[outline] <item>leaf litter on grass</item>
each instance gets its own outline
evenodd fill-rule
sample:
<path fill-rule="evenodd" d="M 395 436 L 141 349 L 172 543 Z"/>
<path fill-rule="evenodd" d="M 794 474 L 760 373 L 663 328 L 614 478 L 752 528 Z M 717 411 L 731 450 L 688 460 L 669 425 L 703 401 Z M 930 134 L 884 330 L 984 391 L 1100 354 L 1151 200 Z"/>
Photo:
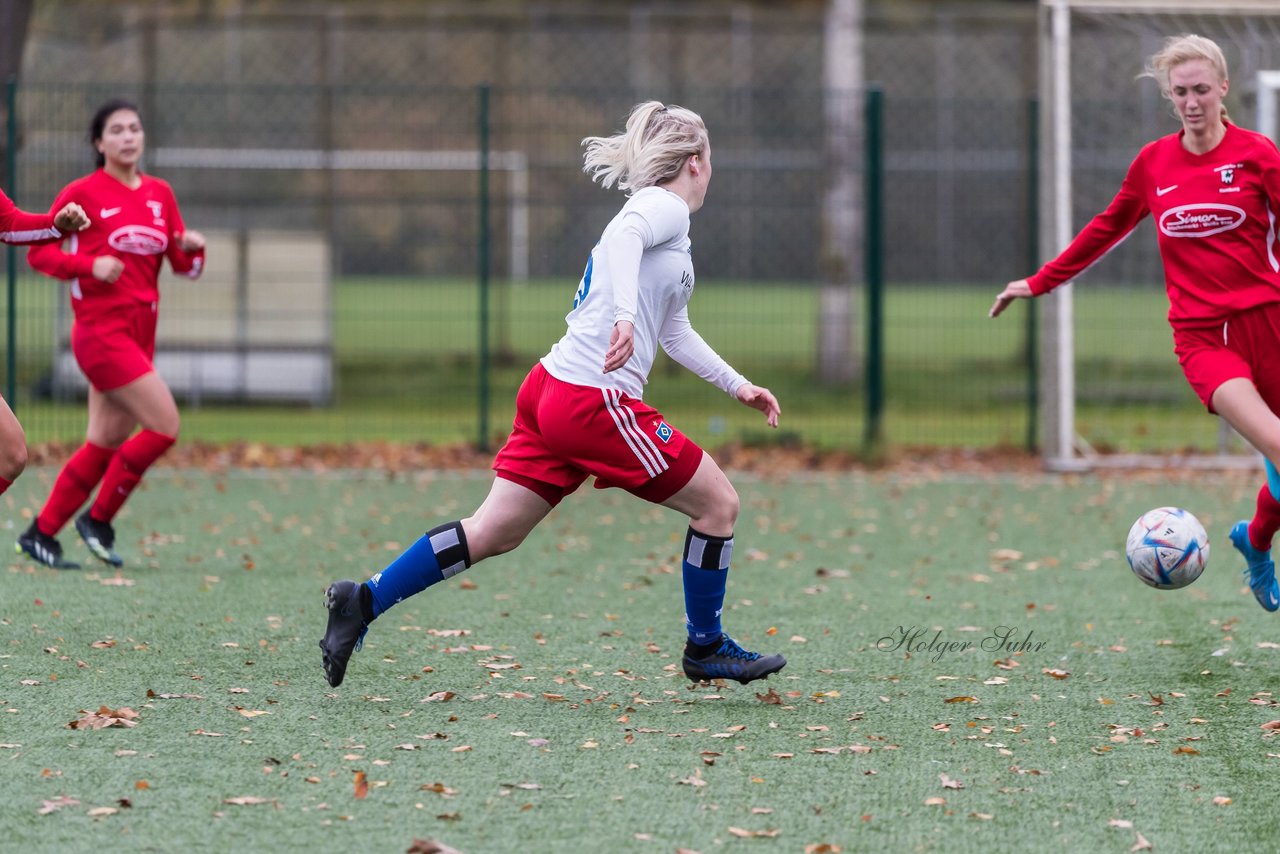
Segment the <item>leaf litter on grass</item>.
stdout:
<path fill-rule="evenodd" d="M 1096 757 L 1084 753 L 1089 762 L 1112 762 L 1138 748 L 1138 732 L 1153 733 L 1151 722 L 1118 712 L 1138 707 L 1138 701 L 1146 702 L 1148 697 L 1163 696 L 1165 709 L 1173 703 L 1167 679 L 1153 679 L 1153 695 L 1142 690 L 1146 679 L 1126 678 L 1123 669 L 1102 672 L 1084 663 L 1085 653 L 1072 648 L 1070 664 L 1064 655 L 1062 661 L 1037 661 L 1034 657 L 1004 660 L 1014 666 L 1005 669 L 989 660 L 975 663 L 971 668 L 956 667 L 947 674 L 961 683 L 951 692 L 968 699 L 957 700 L 961 705 L 940 705 L 944 697 L 929 691 L 938 671 L 921 661 L 895 668 L 902 671 L 893 679 L 884 678 L 874 653 L 859 654 L 855 667 L 846 670 L 832 668 L 832 672 L 818 675 L 801 654 L 793 662 L 789 676 L 794 678 L 777 686 L 767 686 L 767 694 L 741 689 L 734 685 L 723 685 L 715 689 L 715 694 L 687 693 L 681 689 L 675 697 L 661 692 L 662 686 L 675 684 L 681 678 L 673 669 L 670 673 L 635 660 L 636 653 L 652 662 L 661 663 L 661 658 L 653 658 L 647 636 L 637 636 L 636 619 L 611 601 L 606 606 L 618 619 L 602 625 L 612 631 L 598 640 L 588 634 L 595 629 L 584 620 L 584 630 L 569 642 L 582 645 L 584 652 L 566 662 L 562 640 L 575 637 L 564 625 L 578 619 L 571 614 L 578 610 L 591 611 L 594 621 L 604 609 L 578 603 L 565 604 L 564 612 L 540 627 L 543 640 L 549 644 L 538 644 L 538 653 L 555 662 L 553 666 L 532 658 L 512 638 L 521 637 L 533 649 L 532 630 L 519 634 L 501 631 L 502 624 L 486 612 L 496 607 L 486 600 L 473 607 L 468 603 L 446 624 L 470 626 L 481 643 L 467 646 L 467 653 L 449 653 L 464 662 L 466 668 L 476 668 L 474 676 L 462 674 L 462 665 L 439 664 L 438 650 L 427 650 L 414 644 L 433 636 L 425 632 L 416 636 L 393 634 L 374 639 L 395 654 L 382 659 L 379 676 L 355 683 L 361 693 L 354 699 L 350 694 L 333 696 L 340 701 L 331 704 L 326 700 L 322 709 L 305 709 L 310 715 L 304 729 L 282 718 L 285 707 L 268 706 L 261 689 L 266 682 L 253 682 L 254 695 L 260 698 L 251 703 L 250 711 L 275 710 L 276 717 L 256 720 L 255 733 L 237 732 L 234 724 L 226 724 L 227 738 L 219 746 L 234 749 L 244 741 L 286 736 L 286 733 L 329 731 L 337 725 L 345 735 L 347 732 L 360 732 L 358 739 L 371 747 L 360 749 L 366 758 L 362 762 L 375 761 L 378 756 L 396 756 L 398 761 L 387 774 L 391 786 L 404 785 L 407 779 L 414 785 L 423 785 L 419 776 L 416 781 L 404 771 L 411 763 L 430 760 L 434 769 L 442 756 L 447 762 L 450 757 L 444 753 L 426 755 L 430 750 L 447 750 L 462 741 L 488 763 L 525 761 L 521 757 L 550 757 L 570 753 L 587 757 L 573 761 L 587 764 L 584 767 L 603 767 L 617 761 L 620 755 L 614 752 L 635 743 L 631 757 L 645 764 L 643 773 L 651 769 L 652 760 L 641 754 L 642 749 L 656 757 L 680 757 L 685 762 L 663 779 L 667 787 L 687 799 L 706 797 L 709 792 L 726 808 L 730 806 L 723 794 L 732 790 L 731 773 L 743 773 L 744 785 L 763 777 L 769 779 L 768 786 L 778 785 L 772 772 L 764 773 L 751 766 L 749 757 L 758 754 L 772 762 L 771 769 L 793 764 L 799 770 L 821 768 L 823 765 L 839 770 L 818 772 L 818 777 L 811 770 L 805 778 L 820 779 L 822 774 L 834 772 L 860 801 L 866 799 L 866 815 L 876 814 L 875 827 L 886 827 L 882 822 L 895 798 L 876 793 L 881 789 L 893 792 L 904 778 L 901 763 L 909 764 L 938 758 L 948 763 L 944 767 L 964 781 L 965 788 L 944 793 L 953 803 L 943 810 L 954 810 L 954 819 L 967 819 L 975 840 L 980 837 L 982 826 L 999 821 L 989 817 L 1002 813 L 982 801 L 1002 784 L 989 780 L 986 770 L 989 763 L 961 754 L 971 734 L 975 739 L 974 749 L 982 750 L 987 744 L 1006 744 L 1018 752 L 1018 766 L 1006 759 L 997 767 L 1009 769 L 1003 773 L 1021 784 L 1038 780 L 1040 773 L 1034 767 L 1053 768 L 1055 775 L 1066 775 L 1057 785 L 1072 785 L 1074 775 L 1070 768 L 1060 771 L 1048 762 L 1064 757 L 1068 750 L 1080 750 L 1084 738 L 1099 736 L 1104 739 L 1116 734 L 1130 737 L 1131 746 L 1110 742 L 1115 746 L 1110 756 Z M 783 636 L 808 637 L 805 653 L 819 659 L 831 655 L 834 648 L 836 656 L 854 654 L 846 651 L 855 647 L 858 633 L 866 631 L 876 612 L 846 612 L 844 602 L 830 612 L 803 613 L 812 610 L 814 601 L 797 587 L 792 595 L 810 600 L 801 613 L 784 614 L 785 620 L 769 613 L 770 621 L 761 622 L 761 627 L 773 622 L 784 627 Z M 479 790 L 470 783 L 483 765 L 458 763 L 451 771 L 441 769 L 439 779 L 450 781 L 450 787 L 458 792 L 453 802 L 460 808 L 451 814 L 467 818 L 449 818 L 451 833 L 474 834 L 473 826 L 496 815 L 482 812 Z M 779 809 L 774 820 L 763 825 L 742 818 L 718 823 L 716 830 L 722 837 L 728 825 L 748 833 L 777 830 L 782 838 L 803 844 L 804 840 L 822 839 L 826 834 L 793 835 L 793 825 L 801 823 L 793 812 Z M 1027 720 L 1034 717 L 1037 728 L 1045 719 L 1039 716 L 1043 709 L 1046 716 L 1061 720 L 1061 728 L 1039 731 L 1063 736 L 1061 746 L 1052 750 L 1047 739 L 1037 735 L 1031 745 L 1029 729 L 1021 733 L 1002 734 L 1004 730 L 1033 725 Z M 411 678 L 427 672 L 440 681 L 433 687 L 443 692 L 448 685 L 454 695 L 447 703 L 434 700 L 424 706 L 414 703 L 429 692 L 420 690 L 415 695 Z M 315 793 L 307 796 L 312 804 L 326 793 L 330 801 L 338 802 L 332 793 L 324 791 L 333 779 L 326 768 L 314 774 L 297 774 L 292 780 L 302 787 L 307 776 L 319 782 L 306 782 L 303 791 Z M 239 682 L 248 686 L 267 661 L 267 651 L 230 653 L 258 659 L 258 669 L 244 670 L 242 676 L 207 685 L 210 691 L 225 690 L 225 686 Z M 1033 599 L 1041 605 L 1033 618 L 1044 621 L 1058 619 L 1043 607 L 1050 597 L 1030 593 L 1023 595 L 1016 587 L 1007 596 L 1020 616 L 1025 602 Z M 772 590 L 777 581 L 807 583 L 798 576 L 789 575 L 786 568 L 778 569 L 761 560 L 761 568 L 780 573 L 765 590 L 778 596 L 772 605 L 787 604 L 784 594 Z M 1034 826 L 1047 812 L 1036 811 L 1038 794 L 1023 790 L 1018 796 L 1028 802 L 1023 818 Z M 1223 714 L 1210 714 L 1210 707 L 1199 701 L 1184 705 L 1184 722 L 1197 712 L 1203 721 L 1225 717 Z M 294 677 L 298 688 L 280 691 L 285 702 L 301 703 L 308 687 L 304 677 Z M 890 742 L 902 742 L 903 760 L 891 760 L 892 753 L 879 753 L 883 742 L 872 740 L 869 735 L 885 736 Z M 780 557 L 792 548 L 781 537 L 761 544 L 761 553 Z M 476 575 L 485 598 L 502 589 L 496 571 L 487 576 Z M 1208 762 L 1207 757 L 1169 756 L 1176 743 L 1159 750 L 1163 761 L 1190 762 L 1198 767 Z M 382 809 L 376 794 L 349 811 L 361 822 L 367 811 Z M 1130 672 L 1141 675 L 1160 666 L 1161 660 L 1148 657 L 1132 663 Z M 990 686 L 987 692 L 981 691 L 983 678 L 998 667 L 1008 683 Z M 675 834 L 675 836 L 705 850 L 710 843 L 710 836 Z M 852 748 L 862 747 L 875 758 L 876 770 L 857 764 L 852 769 L 846 763 L 867 761 Z M 672 727 L 659 716 L 671 712 L 689 715 L 683 727 Z M 536 815 L 543 809 L 513 812 L 528 828 L 537 826 Z M 162 686 L 174 692 L 154 695 L 147 699 L 195 699 L 196 695 L 184 698 L 175 684 Z M 880 609 L 930 607 L 922 601 L 906 600 L 895 605 L 878 602 Z M 856 845 L 849 849 L 856 836 L 845 828 L 827 838 L 839 837 L 847 850 L 859 850 Z M 1143 644 L 1141 634 L 1132 629 L 1125 641 L 1131 649 L 1151 648 Z M 598 584 L 602 595 L 618 597 L 621 581 Z M 821 622 L 841 625 L 834 641 L 823 638 Z M 1051 680 L 1047 665 L 1076 674 L 1069 680 Z M 638 596 L 638 609 L 644 611 L 650 600 L 643 598 L 646 589 L 627 590 L 623 595 Z M 375 528 L 367 539 L 380 544 L 401 533 L 389 535 Z M 945 602 L 938 589 L 930 590 L 938 604 L 932 607 L 955 607 L 955 600 Z M 676 785 L 688 777 L 701 775 L 707 786 Z M 392 753 L 397 745 L 417 742 L 420 750 L 411 754 L 406 751 Z M 944 827 L 953 813 L 933 810 L 939 827 Z M 935 732 L 929 729 L 948 713 L 959 714 Z M 1067 632 L 1060 622 L 1057 629 L 1037 623 L 1037 635 L 1043 630 L 1047 636 L 1052 631 Z M 140 710 L 148 716 L 145 726 L 149 733 L 160 714 L 147 714 L 148 706 Z M 410 734 L 443 730 L 446 734 L 427 740 Z M 1106 706 L 1095 703 L 1098 692 L 1118 699 Z M 1241 808 L 1242 801 L 1225 810 L 1221 804 L 1216 813 L 1225 817 Z M 334 782 L 346 786 L 351 779 L 349 765 Z M 975 726 L 967 726 L 964 718 L 984 710 L 990 715 L 974 719 Z M 713 757 L 699 750 L 708 744 L 723 748 Z M 271 561 L 255 549 L 254 558 L 262 569 Z M 251 648 L 251 637 L 236 637 L 242 651 Z M 548 584 L 544 574 L 521 568 L 545 586 Z M 378 740 L 373 736 L 389 724 L 399 726 Z M 923 820 L 900 819 L 904 826 L 923 827 Z M 1157 650 L 1160 654 L 1177 655 L 1185 646 Z M 1216 792 L 1239 791 L 1231 785 L 1214 784 Z M 882 531 L 889 532 L 893 529 L 883 514 L 879 520 Z M 438 599 L 422 597 L 422 606 L 438 607 Z M 971 617 L 954 621 L 985 625 L 984 619 Z M 1238 628 L 1238 647 L 1252 647 Z M 260 766 L 263 752 L 256 750 L 252 764 L 255 770 Z M 764 722 L 771 717 L 782 724 L 778 729 L 769 729 Z M 473 847 L 464 843 L 475 836 L 459 836 L 457 843 L 467 850 Z M 490 666 L 518 661 L 524 667 L 499 668 Z M 1029 699 L 1023 685 L 1046 696 Z M 173 703 L 171 710 L 176 715 L 180 709 L 191 709 L 192 705 Z M 159 633 L 146 639 L 159 647 L 164 638 Z M 1043 546 L 1038 545 L 1028 551 L 1041 560 Z M 1071 584 L 1075 579 L 1064 574 L 1054 583 Z M 357 660 L 362 666 L 378 665 L 378 654 L 370 661 Z M 565 573 L 576 585 L 585 583 L 575 573 Z M 1098 725 L 1127 727 L 1128 730 L 1099 730 Z M 105 636 L 101 630 L 85 637 L 84 642 Z M 578 752 L 577 747 L 593 741 L 597 747 Z M 1133 609 L 1132 614 L 1150 619 L 1150 615 L 1142 609 Z M 1125 633 L 1113 630 L 1103 645 Z M 1159 711 L 1163 706 L 1145 706 L 1144 714 Z M 412 622 L 428 625 L 420 614 L 414 614 Z M 254 792 L 253 784 L 246 781 L 240 791 Z M 422 658 L 436 665 L 432 672 L 424 668 Z M 528 731 L 532 736 L 511 738 L 511 733 Z M 183 731 L 189 734 L 196 721 L 184 723 Z M 542 742 L 534 752 L 523 742 Z M 1242 699 L 1246 689 L 1237 685 L 1236 697 Z M 853 717 L 855 709 L 868 710 L 865 716 Z M 500 722 L 492 727 L 483 721 L 495 717 Z M 220 613 L 241 616 L 228 606 Z M 415 714 L 405 722 L 398 717 L 412 711 Z M 774 511 L 775 525 L 786 515 Z M 276 796 L 279 793 L 259 790 L 255 794 Z M 470 751 L 457 755 L 471 763 Z M 747 575 L 747 571 L 734 578 L 735 586 Z M 37 685 L 30 693 L 34 695 L 47 689 Z M 774 756 L 790 756 L 789 762 L 779 762 Z M 579 798 L 590 797 L 591 792 L 576 791 Z M 933 712 L 922 715 L 917 711 L 928 706 Z M 1083 813 L 1089 806 L 1076 805 L 1074 809 Z M 612 644 L 617 649 L 601 650 L 601 645 Z M 1044 562 L 1037 578 L 1047 575 Z M 287 797 L 276 798 L 279 804 L 289 804 Z M 1091 618 L 1100 627 L 1106 624 L 1095 616 Z M 218 594 L 223 594 L 230 582 L 222 584 Z M 1086 686 L 1093 688 L 1086 698 L 1082 692 Z M 927 749 L 915 741 L 928 739 Z M 227 558 L 234 564 L 240 551 Z M 386 683 L 393 676 L 404 683 Z M 1218 698 L 1222 702 L 1232 701 L 1231 695 Z M 26 672 L 45 679 L 41 671 Z M 1271 731 L 1262 729 L 1260 742 Z M 759 602 L 764 594 L 749 594 Z M 12 739 L 14 743 L 28 741 L 26 737 Z M 524 753 L 512 753 L 508 743 Z M 1122 774 L 1137 779 L 1128 768 Z M 835 661 L 821 660 L 829 669 Z M 1261 721 L 1249 720 L 1249 725 L 1257 727 Z M 985 551 L 978 552 L 980 568 Z M 949 759 L 957 757 L 963 761 L 952 764 Z M 940 777 L 931 784 L 936 792 Z M 958 573 L 957 582 L 969 576 Z M 345 789 L 346 797 L 351 798 L 352 789 Z M 1060 816 L 1070 822 L 1072 813 Z M 809 741 L 794 740 L 805 734 Z M 995 760 L 996 747 L 988 751 Z M 1202 692 L 1189 688 L 1194 697 Z M 939 749 L 933 740 L 947 745 Z M 227 663 L 240 667 L 240 660 Z M 610 659 L 602 662 L 599 656 L 606 655 Z M 475 649 L 476 646 L 488 646 L 488 650 Z M 155 703 L 157 709 L 170 704 Z M 455 719 L 444 723 L 447 714 Z M 731 597 L 736 602 L 747 596 Z M 765 720 L 752 716 L 757 711 Z M 549 772 L 555 765 L 543 765 Z M 216 706 L 213 711 L 226 715 Z M 557 782 L 540 776 L 547 783 Z M 494 579 L 495 583 L 486 583 L 484 579 Z M 1105 680 L 1109 687 L 1098 685 Z M 823 561 L 835 566 L 834 560 Z M 743 612 L 734 619 L 741 621 Z M 353 671 L 356 680 L 362 676 Z M 1253 729 L 1255 739 L 1260 731 Z M 482 844 L 474 850 L 485 850 Z M 1214 685 L 1215 690 L 1227 685 Z M 352 721 L 358 729 L 350 729 Z"/>

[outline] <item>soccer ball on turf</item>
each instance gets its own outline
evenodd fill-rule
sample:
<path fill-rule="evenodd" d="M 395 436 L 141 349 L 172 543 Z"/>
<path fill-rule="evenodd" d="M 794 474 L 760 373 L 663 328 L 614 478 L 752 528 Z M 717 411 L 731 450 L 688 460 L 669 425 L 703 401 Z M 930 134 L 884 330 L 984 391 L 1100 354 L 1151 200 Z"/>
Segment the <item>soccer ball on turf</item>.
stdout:
<path fill-rule="evenodd" d="M 1177 589 L 1189 585 L 1201 575 L 1209 555 L 1209 541 L 1204 527 L 1194 515 L 1185 509 L 1170 507 L 1160 507 L 1146 512 L 1131 526 L 1126 545 L 1126 552 L 1130 566 L 1137 577 L 1150 586 L 1160 589 Z"/>

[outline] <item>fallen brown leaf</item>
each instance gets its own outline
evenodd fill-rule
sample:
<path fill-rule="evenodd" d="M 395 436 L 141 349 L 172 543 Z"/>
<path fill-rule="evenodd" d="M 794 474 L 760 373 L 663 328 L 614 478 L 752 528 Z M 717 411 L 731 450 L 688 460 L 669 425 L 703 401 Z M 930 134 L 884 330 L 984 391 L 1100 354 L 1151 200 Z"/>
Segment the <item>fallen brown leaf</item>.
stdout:
<path fill-rule="evenodd" d="M 456 696 L 454 692 L 445 690 L 432 693 L 427 697 L 420 701 L 421 703 L 434 702 L 444 702 L 452 699 Z"/>
<path fill-rule="evenodd" d="M 357 799 L 363 799 L 367 796 L 369 788 L 365 772 L 361 771 L 355 771 L 354 782 L 354 797 Z"/>
<path fill-rule="evenodd" d="M 406 854 L 462 854 L 458 850 L 436 840 L 428 838 L 429 839 L 414 839 L 409 847 L 406 851 Z M 447 814 L 451 818 L 457 814 Z M 439 818 L 445 818 L 446 816 L 439 816 Z"/>
<path fill-rule="evenodd" d="M 443 797 L 450 798 L 457 794 L 457 790 L 452 789 L 439 782 L 431 784 L 423 784 L 420 788 L 420 790 L 433 792 L 439 794 Z"/>
<path fill-rule="evenodd" d="M 778 694 L 774 688 L 770 687 L 765 695 L 757 693 L 755 696 L 758 700 L 766 704 L 776 704 L 780 705 L 784 702 L 782 697 Z"/>
<path fill-rule="evenodd" d="M 187 693 L 156 693 L 153 689 L 148 689 L 146 695 L 148 699 L 191 699 L 202 700 L 206 698 L 202 695 Z"/>
<path fill-rule="evenodd" d="M 102 705 L 96 713 L 91 713 L 81 709 L 83 717 L 69 723 L 66 727 L 74 729 L 88 729 L 97 730 L 109 727 L 118 727 L 127 728 L 136 726 L 138 715 L 134 710 L 124 707 L 114 710 Z"/>
<path fill-rule="evenodd" d="M 43 800 L 41 808 L 37 811 L 41 815 L 46 815 L 68 806 L 75 806 L 81 803 L 76 799 L 64 796 L 60 796 L 56 798 Z"/>

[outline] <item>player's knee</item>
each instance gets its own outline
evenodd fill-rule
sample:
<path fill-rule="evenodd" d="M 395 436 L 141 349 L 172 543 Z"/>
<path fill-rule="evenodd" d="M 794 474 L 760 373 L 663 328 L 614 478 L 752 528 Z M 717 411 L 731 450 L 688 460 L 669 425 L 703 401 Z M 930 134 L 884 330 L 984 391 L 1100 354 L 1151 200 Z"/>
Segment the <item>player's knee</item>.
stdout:
<path fill-rule="evenodd" d="M 731 484 L 726 483 L 726 487 L 722 501 L 723 510 L 727 522 L 731 527 L 735 525 L 740 511 L 740 500 L 738 494 Z"/>
<path fill-rule="evenodd" d="M 740 501 L 737 492 L 726 479 L 698 518 L 695 527 L 708 533 L 717 532 L 730 532 L 734 529 L 740 510 Z"/>
<path fill-rule="evenodd" d="M 156 418 L 149 424 L 145 425 L 147 429 L 170 437 L 176 440 L 179 435 L 181 424 L 181 418 L 178 412 L 176 410 L 164 414 Z"/>
<path fill-rule="evenodd" d="M 25 437 L 18 441 L 12 442 L 6 442 L 4 447 L 0 449 L 0 476 L 9 481 L 15 480 L 25 469 L 28 462 L 28 451 L 25 441 Z"/>
<path fill-rule="evenodd" d="M 469 552 L 472 563 L 491 557 L 512 551 L 522 543 L 527 532 L 513 530 L 507 526 L 490 524 L 481 516 L 475 516 L 462 521 L 467 535 Z"/>

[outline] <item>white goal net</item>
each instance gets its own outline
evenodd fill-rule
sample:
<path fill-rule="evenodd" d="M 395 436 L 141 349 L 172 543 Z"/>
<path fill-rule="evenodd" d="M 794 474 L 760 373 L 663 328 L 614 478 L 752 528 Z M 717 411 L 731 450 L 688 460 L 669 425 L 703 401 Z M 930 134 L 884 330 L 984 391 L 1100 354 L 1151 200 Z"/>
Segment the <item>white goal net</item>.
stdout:
<path fill-rule="evenodd" d="M 1040 233 L 1041 261 L 1055 256 L 1093 215 L 1105 208 L 1119 187 L 1130 162 L 1145 143 L 1176 131 L 1180 125 L 1152 79 L 1137 79 L 1145 63 L 1167 36 L 1193 32 L 1215 40 L 1226 54 L 1232 84 L 1226 105 L 1234 122 L 1277 136 L 1280 125 L 1280 0 L 1041 0 L 1041 174 Z M 1257 458 L 1225 425 L 1207 415 L 1182 376 L 1173 352 L 1162 269 L 1153 228 L 1149 221 L 1077 280 L 1041 301 L 1040 395 L 1043 451 L 1048 467 L 1061 469 L 1178 461 L 1191 466 L 1257 465 Z"/>

